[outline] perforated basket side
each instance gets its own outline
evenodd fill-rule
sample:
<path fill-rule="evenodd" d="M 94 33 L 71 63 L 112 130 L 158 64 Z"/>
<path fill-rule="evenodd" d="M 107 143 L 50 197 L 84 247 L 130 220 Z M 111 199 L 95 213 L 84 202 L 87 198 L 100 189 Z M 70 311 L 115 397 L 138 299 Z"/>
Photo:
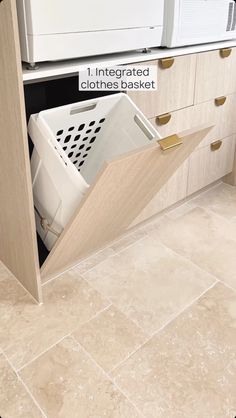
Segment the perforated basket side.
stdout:
<path fill-rule="evenodd" d="M 86 101 L 43 111 L 38 114 L 37 122 L 45 133 L 55 149 L 59 154 L 65 165 L 69 166 L 71 164 L 79 171 L 80 171 L 90 154 L 95 144 L 99 138 L 111 114 L 113 109 L 124 95 L 124 93 L 114 95 Z"/>

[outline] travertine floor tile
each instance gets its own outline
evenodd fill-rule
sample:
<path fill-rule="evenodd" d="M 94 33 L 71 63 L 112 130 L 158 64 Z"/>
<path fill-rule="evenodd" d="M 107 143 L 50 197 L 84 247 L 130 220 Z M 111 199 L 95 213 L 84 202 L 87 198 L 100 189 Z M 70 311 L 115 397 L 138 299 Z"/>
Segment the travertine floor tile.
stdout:
<path fill-rule="evenodd" d="M 92 255 L 86 259 L 84 260 L 71 270 L 78 274 L 82 274 L 91 269 L 95 266 L 102 262 L 112 255 L 114 255 L 114 253 L 113 249 L 108 247 Z"/>
<path fill-rule="evenodd" d="M 195 304 L 176 319 L 161 332 L 154 337 L 112 373 L 116 382 L 139 408 L 147 418 L 165 417 L 178 418 L 223 418 L 231 418 L 235 416 L 236 404 L 236 293 L 223 285 L 219 284 L 210 290 Z"/>
<path fill-rule="evenodd" d="M 6 268 L 2 262 L 0 260 L 0 281 L 4 280 L 8 278 L 13 278 L 13 277 L 10 273 Z"/>
<path fill-rule="evenodd" d="M 209 272 L 230 285 L 236 288 L 236 225 L 216 215 L 201 208 L 196 208 L 177 219 L 171 219 L 164 224 L 159 225 L 150 234 L 159 239 L 167 246 L 182 255 L 188 258 Z"/>
<path fill-rule="evenodd" d="M 42 418 L 43 416 L 30 396 L 25 389 L 21 382 L 16 375 L 5 358 L 1 353 L 0 356 L 0 413 L 2 418 Z"/>
<path fill-rule="evenodd" d="M 179 217 L 184 215 L 191 211 L 191 210 L 197 206 L 192 203 L 193 202 L 187 202 L 176 208 L 166 213 L 168 214 L 165 215 L 169 218 L 174 219 L 180 218 Z"/>
<path fill-rule="evenodd" d="M 72 338 L 67 338 L 52 349 L 47 352 L 21 371 L 20 375 L 24 381 L 28 386 L 46 414 L 48 418 L 99 418 L 103 417 L 112 418 L 141 418 L 136 410 L 123 395 L 93 362 Z"/>
<path fill-rule="evenodd" d="M 120 363 L 142 344 L 148 339 L 147 335 L 135 324 L 127 318 L 124 314 L 120 313 L 117 309 L 112 306 L 84 325 L 79 328 L 73 335 L 78 342 L 89 352 L 96 361 L 104 370 L 109 371 Z"/>
<path fill-rule="evenodd" d="M 157 330 L 206 289 L 216 280 L 191 263 L 175 254 L 156 240 L 150 237 L 146 237 L 139 242 L 128 248 L 117 255 L 108 259 L 92 270 L 83 275 L 91 284 L 112 301 L 115 305 L 136 323 L 145 331 L 151 334 Z"/>
<path fill-rule="evenodd" d="M 228 219 L 231 219 L 236 216 L 236 187 L 231 186 L 224 183 L 222 183 L 202 194 L 192 201 L 193 204 L 200 206 L 207 209 L 207 208 L 220 215 Z"/>
<path fill-rule="evenodd" d="M 137 242 L 141 239 L 146 236 L 146 233 L 144 229 L 138 229 L 135 231 L 131 232 L 128 234 L 120 238 L 119 240 L 115 241 L 111 244 L 111 248 L 117 253 L 123 250 L 133 244 Z"/>
<path fill-rule="evenodd" d="M 31 298 L 15 280 L 6 280 L 0 282 L 1 301 L 0 306 L 0 345 L 7 355 L 14 367 L 19 368 L 37 356 L 92 317 L 98 312 L 108 306 L 109 302 L 104 299 L 81 278 L 76 277 L 68 273 L 44 286 L 43 290 L 44 304 L 40 306 L 33 304 Z"/>

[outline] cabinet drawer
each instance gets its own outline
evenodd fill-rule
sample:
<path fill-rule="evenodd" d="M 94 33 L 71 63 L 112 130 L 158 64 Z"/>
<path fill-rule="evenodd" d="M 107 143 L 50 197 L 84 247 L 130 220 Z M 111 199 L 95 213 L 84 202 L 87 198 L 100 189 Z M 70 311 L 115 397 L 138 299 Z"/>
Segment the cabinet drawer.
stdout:
<path fill-rule="evenodd" d="M 212 129 L 202 142 L 199 144 L 198 148 L 203 147 L 220 138 L 224 138 L 236 133 L 236 119 L 234 115 L 236 107 L 236 94 L 226 96 L 225 104 L 217 106 L 214 99 L 200 104 L 158 116 L 149 120 L 162 136 L 167 136 L 179 131 L 183 131 L 187 129 L 195 128 L 203 124 L 214 127 Z"/>
<path fill-rule="evenodd" d="M 224 104 L 220 106 L 216 105 L 216 99 L 203 103 L 194 106 L 193 117 L 193 122 L 192 126 L 197 126 L 203 123 L 206 123 L 214 127 L 199 145 L 198 148 L 200 148 L 210 144 L 210 143 L 219 139 L 228 137 L 236 133 L 236 122 L 235 118 L 236 94 L 231 95 L 225 96 L 225 100 Z"/>
<path fill-rule="evenodd" d="M 232 48 L 229 56 L 223 57 L 223 50 L 219 50 L 202 53 L 197 54 L 196 86 L 194 103 L 200 103 L 214 98 L 236 92 L 236 79 L 235 75 L 236 65 L 236 48 Z"/>
<path fill-rule="evenodd" d="M 189 55 L 173 58 L 173 63 L 168 69 L 163 67 L 168 66 L 168 61 L 158 60 L 160 61 L 151 61 L 146 64 L 157 66 L 158 80 L 157 78 L 158 87 L 157 91 L 131 92 L 128 93 L 131 98 L 148 118 L 152 118 L 159 114 L 161 114 L 175 110 L 187 107 L 192 105 L 194 101 L 194 90 L 196 61 L 196 55 Z M 139 65 L 144 65 L 143 63 Z"/>
<path fill-rule="evenodd" d="M 190 156 L 189 163 L 189 173 L 187 195 L 189 195 L 197 191 L 211 183 L 219 179 L 225 175 L 231 172 L 233 167 L 235 146 L 235 135 L 223 139 L 220 148 L 216 150 L 212 150 L 211 144 L 207 145 L 207 146 L 197 150 Z"/>
<path fill-rule="evenodd" d="M 185 198 L 187 194 L 187 184 L 189 165 L 189 158 L 176 172 L 166 184 L 161 189 L 135 220 L 130 227 L 132 227 L 140 223 L 145 221 L 167 208 L 179 201 Z"/>
<path fill-rule="evenodd" d="M 194 106 L 189 107 L 185 108 L 172 112 L 156 116 L 155 118 L 151 118 L 150 121 L 153 125 L 158 131 L 160 135 L 164 137 L 174 134 L 174 133 L 183 131 L 191 128 L 194 123 Z"/>

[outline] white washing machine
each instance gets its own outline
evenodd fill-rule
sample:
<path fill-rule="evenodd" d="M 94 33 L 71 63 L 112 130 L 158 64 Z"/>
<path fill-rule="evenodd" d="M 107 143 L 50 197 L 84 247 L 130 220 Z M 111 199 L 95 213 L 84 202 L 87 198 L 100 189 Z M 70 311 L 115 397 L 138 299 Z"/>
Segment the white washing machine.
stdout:
<path fill-rule="evenodd" d="M 119 52 L 159 46 L 161 42 L 163 25 L 164 0 L 121 0 L 115 1 L 107 0 L 17 0 L 17 4 L 21 46 L 22 60 L 29 63 L 58 60 L 62 60 L 81 57 L 114 53 Z"/>
<path fill-rule="evenodd" d="M 232 39 L 236 37 L 236 2 L 227 0 L 165 0 L 164 23 L 162 46 L 171 47 L 199 44 Z"/>

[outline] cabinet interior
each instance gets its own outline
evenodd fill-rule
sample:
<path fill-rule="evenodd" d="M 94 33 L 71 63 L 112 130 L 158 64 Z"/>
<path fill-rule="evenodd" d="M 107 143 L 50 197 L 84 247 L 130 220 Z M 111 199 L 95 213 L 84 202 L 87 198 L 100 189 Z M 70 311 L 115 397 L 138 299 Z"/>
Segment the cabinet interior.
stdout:
<path fill-rule="evenodd" d="M 24 91 L 26 112 L 27 124 L 31 115 L 47 109 L 83 101 L 108 95 L 115 94 L 115 92 L 93 91 L 94 92 L 86 91 L 78 91 L 78 76 L 73 76 L 69 77 L 28 84 L 24 84 Z M 40 267 L 41 267 L 49 255 L 49 251 L 48 251 L 37 232 L 37 242 L 39 261 Z M 29 156 L 31 157 L 33 149 L 33 144 L 28 135 L 29 145 Z"/>

